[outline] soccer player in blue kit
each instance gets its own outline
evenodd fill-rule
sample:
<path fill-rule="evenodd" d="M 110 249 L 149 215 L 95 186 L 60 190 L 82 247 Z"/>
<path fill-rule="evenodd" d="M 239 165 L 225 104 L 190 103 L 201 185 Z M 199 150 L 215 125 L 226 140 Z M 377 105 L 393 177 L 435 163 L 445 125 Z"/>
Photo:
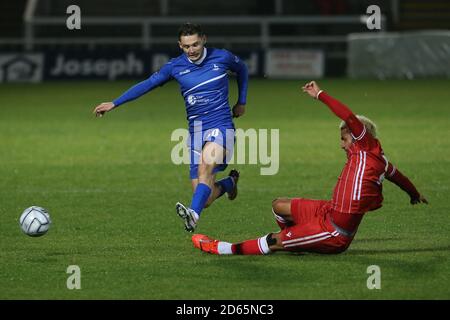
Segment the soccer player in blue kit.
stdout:
<path fill-rule="evenodd" d="M 208 206 L 216 199 L 227 193 L 230 200 L 234 200 L 237 195 L 237 184 L 239 177 L 239 171 L 231 170 L 228 177 L 216 182 L 216 173 L 225 170 L 233 152 L 235 133 L 232 118 L 242 116 L 245 112 L 245 108 L 248 83 L 248 72 L 245 63 L 227 50 L 205 47 L 206 41 L 206 36 L 199 25 L 187 23 L 180 27 L 178 35 L 178 45 L 184 51 L 181 55 L 172 59 L 147 79 L 137 84 L 113 101 L 100 104 L 94 109 L 94 113 L 100 117 L 122 104 L 135 99 L 173 79 L 179 83 L 181 92 L 184 99 L 189 124 L 190 174 L 193 191 L 191 205 L 188 207 L 178 202 L 176 206 L 177 214 L 183 219 L 186 230 L 190 232 L 194 231 L 203 209 Z M 238 100 L 232 109 L 231 115 L 228 97 L 228 70 L 236 73 L 238 86 Z"/>

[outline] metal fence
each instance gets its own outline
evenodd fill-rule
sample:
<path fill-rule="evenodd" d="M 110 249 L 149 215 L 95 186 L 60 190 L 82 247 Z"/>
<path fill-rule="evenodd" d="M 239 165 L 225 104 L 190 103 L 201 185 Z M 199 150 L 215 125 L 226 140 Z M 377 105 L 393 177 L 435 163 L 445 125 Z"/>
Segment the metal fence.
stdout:
<path fill-rule="evenodd" d="M 88 17 L 82 16 L 81 20 L 83 28 L 94 26 L 112 27 L 123 26 L 134 26 L 139 28 L 139 34 L 123 37 L 113 37 L 106 35 L 91 37 L 87 36 L 69 37 L 49 37 L 38 35 L 35 29 L 56 26 L 65 26 L 67 17 L 41 16 L 36 15 L 38 0 L 28 0 L 24 15 L 25 32 L 23 38 L 4 40 L 0 43 L 12 43 L 22 45 L 27 50 L 33 50 L 36 45 L 81 44 L 92 46 L 99 44 L 116 45 L 139 45 L 144 49 L 149 49 L 154 45 L 174 43 L 174 37 L 160 36 L 151 31 L 165 26 L 178 25 L 193 19 L 193 17 L 169 16 L 139 17 Z M 209 38 L 210 42 L 223 44 L 227 47 L 231 47 L 236 44 L 249 44 L 258 45 L 261 49 L 266 49 L 278 44 L 285 44 L 283 45 L 310 43 L 345 43 L 347 39 L 346 34 L 330 35 L 319 34 L 309 35 L 286 34 L 282 35 L 271 32 L 274 27 L 285 26 L 304 26 L 308 25 L 335 26 L 349 25 L 358 28 L 366 24 L 369 17 L 365 15 L 355 15 L 335 16 L 276 15 L 272 16 L 198 16 L 194 18 L 196 22 L 205 25 L 211 25 L 224 28 L 237 25 L 255 28 L 256 33 L 252 35 L 239 35 L 233 34 Z M 381 16 L 382 24 L 382 32 L 385 28 L 386 16 Z"/>

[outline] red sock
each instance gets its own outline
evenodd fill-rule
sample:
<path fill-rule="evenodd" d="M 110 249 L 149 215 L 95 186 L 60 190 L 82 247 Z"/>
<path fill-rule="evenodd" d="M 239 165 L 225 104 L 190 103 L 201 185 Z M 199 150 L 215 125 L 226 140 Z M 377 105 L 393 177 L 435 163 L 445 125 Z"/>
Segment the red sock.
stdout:
<path fill-rule="evenodd" d="M 270 253 L 270 250 L 266 240 L 267 236 L 265 236 L 257 239 L 247 240 L 245 241 L 240 243 L 232 244 L 231 251 L 232 249 L 233 254 L 244 255 L 261 255 Z"/>

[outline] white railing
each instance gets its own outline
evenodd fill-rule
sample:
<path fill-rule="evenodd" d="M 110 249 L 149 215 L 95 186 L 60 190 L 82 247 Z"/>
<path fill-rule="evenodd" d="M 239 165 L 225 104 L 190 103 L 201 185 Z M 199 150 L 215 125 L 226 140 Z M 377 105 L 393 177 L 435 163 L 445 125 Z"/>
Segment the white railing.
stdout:
<path fill-rule="evenodd" d="M 62 38 L 36 37 L 35 26 L 52 26 L 59 25 L 65 29 L 67 17 L 43 17 L 34 15 L 38 0 L 28 0 L 24 15 L 25 32 L 23 39 L 14 39 L 0 40 L 0 44 L 22 44 L 26 50 L 33 50 L 35 45 L 75 44 L 85 44 L 89 45 L 102 44 L 138 44 L 147 49 L 154 45 L 175 43 L 177 37 L 160 37 L 152 34 L 152 29 L 159 25 L 178 25 L 189 21 L 193 21 L 205 25 L 226 25 L 258 26 L 260 34 L 253 36 L 243 36 L 233 35 L 221 37 L 209 36 L 209 41 L 213 43 L 223 43 L 228 47 L 234 44 L 255 44 L 264 49 L 269 48 L 272 44 L 287 43 L 345 43 L 347 39 L 346 35 L 337 35 L 333 36 L 325 35 L 303 36 L 290 35 L 280 36 L 270 34 L 270 27 L 278 25 L 340 25 L 344 24 L 365 25 L 369 17 L 365 15 L 324 16 L 227 16 L 171 17 L 166 16 L 146 17 L 87 17 L 81 16 L 82 29 L 91 26 L 115 26 L 119 25 L 128 26 L 140 26 L 140 35 L 132 37 L 78 37 Z M 384 30 L 386 18 L 381 16 L 381 25 Z"/>

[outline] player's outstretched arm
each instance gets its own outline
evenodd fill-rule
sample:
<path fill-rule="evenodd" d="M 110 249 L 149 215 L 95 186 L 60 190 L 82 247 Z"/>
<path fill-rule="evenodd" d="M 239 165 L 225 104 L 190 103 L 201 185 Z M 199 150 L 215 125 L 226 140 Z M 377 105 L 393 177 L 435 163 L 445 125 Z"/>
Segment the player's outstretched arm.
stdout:
<path fill-rule="evenodd" d="M 129 101 L 135 100 L 144 94 L 156 87 L 155 81 L 153 80 L 154 76 L 151 77 L 135 85 L 129 89 L 118 98 L 111 102 L 106 102 L 102 103 L 95 108 L 93 113 L 98 117 L 102 117 L 105 113 L 111 111 L 116 107 Z"/>
<path fill-rule="evenodd" d="M 106 102 L 101 104 L 94 108 L 94 113 L 97 117 L 101 117 L 107 112 L 108 112 L 122 104 L 136 99 L 157 87 L 157 86 L 161 86 L 172 78 L 171 75 L 171 70 L 172 66 L 170 62 L 162 67 L 159 71 L 152 74 L 149 78 L 145 80 L 140 82 L 129 89 L 118 98 L 111 102 Z"/>
<path fill-rule="evenodd" d="M 110 111 L 122 104 L 136 99 L 154 88 L 156 85 L 153 80 L 153 76 L 135 85 L 129 89 L 118 98 L 111 102 L 106 102 L 102 103 L 96 107 L 94 109 L 93 113 L 98 117 L 102 117 L 105 113 Z"/>
<path fill-rule="evenodd" d="M 427 199 L 421 194 L 418 191 L 412 182 L 396 168 L 393 164 L 389 163 L 388 168 L 386 172 L 386 179 L 395 184 L 408 194 L 410 197 L 410 203 L 413 205 L 420 203 L 428 204 Z"/>
<path fill-rule="evenodd" d="M 354 114 L 348 107 L 336 99 L 327 94 L 323 89 L 322 91 L 315 81 L 311 81 L 306 84 L 302 87 L 303 92 L 305 92 L 312 97 L 319 100 L 328 106 L 331 111 L 337 116 L 344 121 L 356 140 L 364 135 L 364 125 Z"/>

